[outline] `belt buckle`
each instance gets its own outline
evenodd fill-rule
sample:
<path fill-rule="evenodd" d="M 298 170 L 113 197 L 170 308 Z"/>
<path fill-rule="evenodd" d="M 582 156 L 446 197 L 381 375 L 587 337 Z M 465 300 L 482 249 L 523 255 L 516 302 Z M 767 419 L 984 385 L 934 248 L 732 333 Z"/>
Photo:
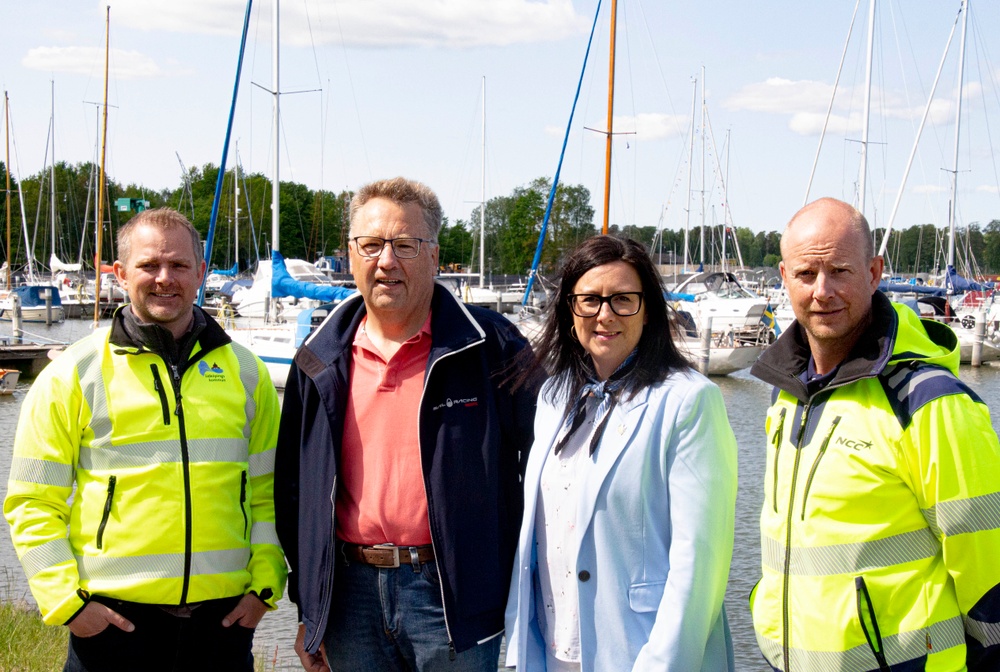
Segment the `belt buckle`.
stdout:
<path fill-rule="evenodd" d="M 384 544 L 379 544 L 372 547 L 374 548 L 386 550 L 390 550 L 392 553 L 393 564 L 387 565 L 377 565 L 382 568 L 397 568 L 400 566 L 399 553 L 399 547 L 389 543 Z"/>

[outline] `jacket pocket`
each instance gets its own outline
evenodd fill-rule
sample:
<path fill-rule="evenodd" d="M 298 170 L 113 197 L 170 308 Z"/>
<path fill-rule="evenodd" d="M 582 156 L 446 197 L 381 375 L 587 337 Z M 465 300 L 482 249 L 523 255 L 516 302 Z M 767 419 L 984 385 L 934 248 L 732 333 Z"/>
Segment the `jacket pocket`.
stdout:
<path fill-rule="evenodd" d="M 96 545 L 97 549 L 103 549 L 103 536 L 111 511 L 116 484 L 116 476 L 110 475 L 108 481 L 107 495 L 103 511 L 101 521 L 98 528 L 96 540 Z"/>
<path fill-rule="evenodd" d="M 247 471 L 244 469 L 241 473 L 240 500 L 240 507 L 244 522 L 244 530 L 243 534 L 244 538 L 247 536 L 248 528 L 248 517 L 246 509 L 247 489 Z"/>
<path fill-rule="evenodd" d="M 665 588 L 665 581 L 660 582 L 652 582 L 632 584 L 629 588 L 629 604 L 631 609 L 636 612 L 649 612 L 657 610 L 662 599 Z"/>
<path fill-rule="evenodd" d="M 855 582 L 858 616 L 861 628 L 877 663 L 879 672 L 891 672 L 885 655 L 882 638 L 873 604 L 863 576 L 856 576 Z"/>

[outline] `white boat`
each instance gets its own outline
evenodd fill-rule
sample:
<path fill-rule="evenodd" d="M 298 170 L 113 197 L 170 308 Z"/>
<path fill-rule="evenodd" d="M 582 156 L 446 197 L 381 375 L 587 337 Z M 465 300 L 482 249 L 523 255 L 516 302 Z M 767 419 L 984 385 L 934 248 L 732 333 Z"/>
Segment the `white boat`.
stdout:
<path fill-rule="evenodd" d="M 62 322 L 65 318 L 65 313 L 61 303 L 60 293 L 53 285 L 22 285 L 0 294 L 0 320 L 11 321 L 13 317 L 13 304 L 12 295 L 17 295 L 20 301 L 21 321 L 26 322 L 44 323 L 49 322 Z"/>
<path fill-rule="evenodd" d="M 0 369 L 0 395 L 9 395 L 13 394 L 19 379 L 20 372 L 16 369 Z"/>

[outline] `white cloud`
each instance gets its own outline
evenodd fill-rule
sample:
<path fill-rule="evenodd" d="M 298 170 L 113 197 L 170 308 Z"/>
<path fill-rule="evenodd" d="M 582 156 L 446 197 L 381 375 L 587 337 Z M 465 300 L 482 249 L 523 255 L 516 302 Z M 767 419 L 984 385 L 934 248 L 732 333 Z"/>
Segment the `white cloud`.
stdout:
<path fill-rule="evenodd" d="M 833 87 L 825 83 L 808 80 L 796 81 L 775 77 L 763 81 L 747 85 L 723 103 L 728 110 L 745 110 L 786 114 L 825 112 L 829 102 Z"/>
<path fill-rule="evenodd" d="M 658 113 L 641 113 L 634 116 L 614 116 L 615 132 L 634 133 L 639 140 L 653 140 L 681 136 L 686 132 L 690 122 L 690 118 L 679 115 L 670 115 Z"/>
<path fill-rule="evenodd" d="M 328 0 L 309 4 L 283 7 L 281 17 L 281 36 L 284 43 L 297 45 L 343 43 L 353 46 L 384 47 L 414 46 L 462 48 L 557 40 L 586 31 L 588 23 L 573 8 L 572 0 L 492 0 L 488 2 L 463 0 Z M 243 0 L 122 0 L 115 3 L 114 12 L 119 21 L 130 27 L 188 33 L 235 34 L 241 29 L 245 7 Z M 270 8 L 269 3 L 256 11 L 262 21 L 270 22 Z"/>
<path fill-rule="evenodd" d="M 924 184 L 922 185 L 915 185 L 909 190 L 916 194 L 937 194 L 946 192 L 948 188 L 941 185 Z"/>
<path fill-rule="evenodd" d="M 789 129 L 798 135 L 809 136 L 819 136 L 822 132 L 826 117 L 826 113 L 813 113 L 801 112 L 793 115 L 789 121 Z M 859 117 L 848 117 L 832 114 L 827 124 L 827 134 L 842 135 L 860 132 L 862 125 Z"/>
<path fill-rule="evenodd" d="M 1000 188 L 996 185 L 991 185 L 986 184 L 982 185 L 978 185 L 975 189 L 976 192 L 981 193 L 996 194 L 1000 194 Z"/>
<path fill-rule="evenodd" d="M 91 75 L 102 72 L 105 55 L 103 49 L 95 47 L 37 47 L 29 50 L 22 60 L 22 65 L 27 68 L 41 71 Z M 115 77 L 122 79 L 144 78 L 161 76 L 165 74 L 153 59 L 136 51 L 112 49 L 110 55 L 110 66 Z"/>

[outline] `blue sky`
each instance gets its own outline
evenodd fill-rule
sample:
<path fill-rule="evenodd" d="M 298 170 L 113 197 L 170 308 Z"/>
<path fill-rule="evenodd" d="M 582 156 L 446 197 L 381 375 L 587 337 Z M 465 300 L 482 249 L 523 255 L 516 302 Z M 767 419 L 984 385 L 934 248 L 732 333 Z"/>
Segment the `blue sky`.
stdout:
<path fill-rule="evenodd" d="M 597 0 L 282 0 L 282 178 L 337 191 L 398 174 L 424 181 L 438 192 L 450 220 L 467 219 L 480 198 L 482 77 L 486 78 L 486 198 L 501 195 L 555 170 Z M 611 222 L 677 228 L 726 218 L 721 182 L 727 181 L 730 221 L 757 231 L 780 230 L 802 202 L 856 2 L 619 0 L 615 131 Z M 180 185 L 177 153 L 188 167 L 220 161 L 245 5 L 242 0 L 116 0 L 112 6 L 108 173 L 120 182 L 136 182 L 154 191 Z M 54 80 L 56 159 L 74 163 L 95 157 L 98 107 L 102 95 L 105 3 L 90 0 L 4 1 L 0 43 L 0 82 L 11 98 L 17 174 L 30 175 L 43 167 Z M 888 221 L 932 82 L 960 6 L 959 0 L 884 0 L 877 5 L 865 213 L 882 226 Z M 1000 2 L 973 0 L 970 18 L 959 161 L 958 223 L 1000 219 L 999 160 L 994 146 L 1000 143 Z M 895 226 L 946 222 L 954 147 L 959 31 L 957 31 L 902 199 Z M 860 6 L 811 196 L 831 195 L 856 202 L 869 5 Z M 271 174 L 271 3 L 255 2 L 234 133 L 243 169 Z M 561 179 L 589 187 L 598 214 L 603 202 L 604 136 L 589 130 L 606 128 L 609 0 L 604 2 Z M 710 134 L 701 132 L 703 83 Z M 694 101 L 697 119 L 693 152 L 689 134 Z"/>

